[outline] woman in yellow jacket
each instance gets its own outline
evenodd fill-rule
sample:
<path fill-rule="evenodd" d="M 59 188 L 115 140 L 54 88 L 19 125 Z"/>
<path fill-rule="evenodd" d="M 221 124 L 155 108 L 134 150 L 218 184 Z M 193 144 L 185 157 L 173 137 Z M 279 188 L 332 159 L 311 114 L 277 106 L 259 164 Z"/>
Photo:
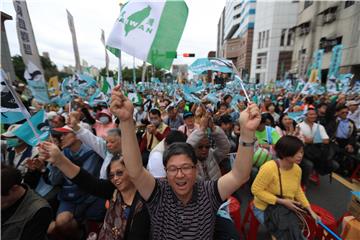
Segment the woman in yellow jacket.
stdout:
<path fill-rule="evenodd" d="M 294 211 L 304 212 L 305 208 L 316 221 L 320 218 L 312 211 L 309 201 L 308 201 L 301 187 L 301 169 L 298 164 L 301 162 L 304 154 L 303 143 L 299 138 L 287 135 L 280 138 L 275 147 L 276 154 L 280 160 L 274 161 L 269 161 L 262 166 L 253 183 L 251 190 L 254 196 L 254 213 L 261 224 L 264 224 L 264 212 L 268 205 L 280 204 Z M 281 195 L 278 167 L 280 172 L 283 198 L 277 197 Z"/>

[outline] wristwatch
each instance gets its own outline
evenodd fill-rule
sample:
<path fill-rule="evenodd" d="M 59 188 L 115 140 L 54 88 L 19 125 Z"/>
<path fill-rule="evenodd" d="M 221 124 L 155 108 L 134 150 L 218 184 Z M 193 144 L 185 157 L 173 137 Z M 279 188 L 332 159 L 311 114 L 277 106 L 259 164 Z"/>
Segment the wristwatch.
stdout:
<path fill-rule="evenodd" d="M 253 142 L 248 143 L 250 142 L 245 142 L 241 140 L 241 137 L 239 140 L 239 145 L 240 145 L 244 147 L 253 147 L 257 141 L 257 139 L 254 139 Z"/>

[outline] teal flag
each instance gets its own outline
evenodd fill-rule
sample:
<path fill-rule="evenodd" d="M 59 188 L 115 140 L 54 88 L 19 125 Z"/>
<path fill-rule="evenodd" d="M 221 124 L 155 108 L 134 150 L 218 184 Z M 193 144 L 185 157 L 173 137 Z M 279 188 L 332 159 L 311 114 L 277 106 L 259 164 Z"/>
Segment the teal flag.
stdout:
<path fill-rule="evenodd" d="M 297 112 L 289 112 L 287 113 L 289 117 L 290 118 L 294 120 L 294 121 L 298 123 L 302 121 L 303 121 L 304 117 L 305 117 L 304 112 L 305 111 L 301 111 Z"/>
<path fill-rule="evenodd" d="M 329 67 L 328 78 L 336 78 L 338 77 L 338 73 L 341 62 L 342 55 L 343 45 L 336 45 L 332 50 L 332 55 L 330 65 Z"/>
<path fill-rule="evenodd" d="M 313 53 L 313 55 L 312 64 L 308 72 L 308 76 L 309 78 L 312 71 L 313 70 L 317 70 L 317 74 L 316 78 L 317 80 L 321 79 L 321 74 L 322 62 L 324 53 L 324 49 L 320 49 Z"/>
<path fill-rule="evenodd" d="M 40 138 L 41 142 L 45 140 L 49 137 L 50 133 L 50 127 L 46 118 L 45 111 L 41 110 L 31 117 L 30 120 Z M 28 122 L 24 123 L 24 124 L 14 131 L 14 134 L 28 144 L 34 147 L 35 146 L 39 143 L 31 127 L 30 127 Z"/>

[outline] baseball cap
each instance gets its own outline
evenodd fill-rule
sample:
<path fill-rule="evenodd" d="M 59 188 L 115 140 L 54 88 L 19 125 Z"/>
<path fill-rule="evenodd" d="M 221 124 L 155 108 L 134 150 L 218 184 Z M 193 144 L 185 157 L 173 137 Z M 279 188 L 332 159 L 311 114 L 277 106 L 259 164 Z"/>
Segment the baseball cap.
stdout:
<path fill-rule="evenodd" d="M 185 112 L 183 115 L 183 119 L 185 119 L 189 117 L 193 117 L 195 115 L 191 112 Z"/>
<path fill-rule="evenodd" d="M 72 133 L 74 132 L 72 128 L 67 125 L 64 126 L 59 128 L 53 128 L 52 130 L 59 133 L 68 133 L 72 132 Z"/>
<path fill-rule="evenodd" d="M 14 131 L 20 127 L 22 125 L 20 124 L 12 124 L 14 125 L 10 125 L 6 132 L 1 135 L 3 137 L 12 138 L 10 137 L 15 137 Z"/>
<path fill-rule="evenodd" d="M 359 105 L 360 103 L 358 101 L 352 100 L 350 102 L 349 100 L 346 104 L 347 108 L 349 106 L 355 105 Z"/>

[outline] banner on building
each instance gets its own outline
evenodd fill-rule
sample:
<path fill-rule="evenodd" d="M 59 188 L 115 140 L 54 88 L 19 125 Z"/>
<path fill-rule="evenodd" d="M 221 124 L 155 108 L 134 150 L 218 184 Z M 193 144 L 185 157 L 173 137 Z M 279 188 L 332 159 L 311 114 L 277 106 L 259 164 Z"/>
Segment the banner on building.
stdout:
<path fill-rule="evenodd" d="M 316 82 L 321 80 L 321 75 L 322 61 L 324 53 L 324 49 L 319 49 L 314 53 L 312 63 L 310 70 L 309 82 Z"/>
<path fill-rule="evenodd" d="M 333 47 L 332 51 L 332 55 L 329 68 L 328 77 L 329 78 L 335 78 L 335 80 L 338 76 L 338 72 L 341 64 L 342 56 L 343 45 L 337 45 Z"/>
<path fill-rule="evenodd" d="M 35 99 L 39 102 L 48 104 L 49 100 L 45 78 L 37 48 L 36 43 L 26 2 L 25 0 L 17 1 L 13 1 L 13 2 L 16 13 L 16 25 L 21 55 L 26 68 L 24 76 L 27 81 L 29 87 Z"/>
<path fill-rule="evenodd" d="M 80 57 L 79 52 L 76 35 L 75 29 L 73 16 L 71 14 L 67 9 L 67 14 L 68 22 L 69 26 L 72 37 L 74 53 L 75 57 L 75 67 L 77 72 L 79 73 L 81 72 Z"/>

